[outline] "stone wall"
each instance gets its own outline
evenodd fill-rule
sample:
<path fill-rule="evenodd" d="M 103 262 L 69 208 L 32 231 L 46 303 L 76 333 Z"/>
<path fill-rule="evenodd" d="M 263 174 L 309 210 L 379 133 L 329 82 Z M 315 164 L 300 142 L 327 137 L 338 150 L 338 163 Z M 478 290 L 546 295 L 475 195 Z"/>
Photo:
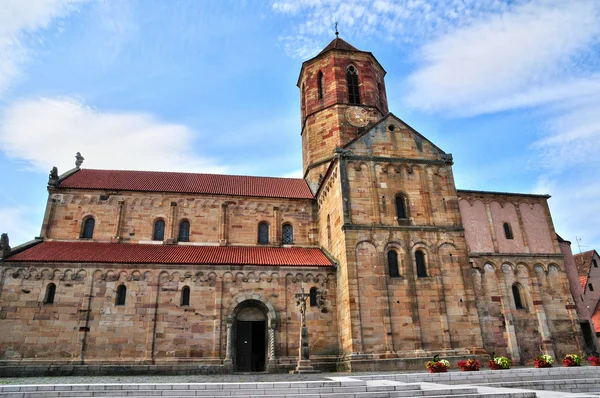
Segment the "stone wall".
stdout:
<path fill-rule="evenodd" d="M 190 223 L 190 243 L 220 245 L 256 245 L 258 236 L 258 223 L 263 221 L 269 224 L 269 242 L 273 245 L 281 245 L 282 240 L 281 231 L 283 224 L 288 223 L 294 227 L 294 245 L 316 245 L 317 241 L 314 204 L 312 200 L 216 196 L 191 194 L 171 194 L 132 192 L 126 192 L 110 195 L 103 191 L 62 189 L 51 191 L 51 205 L 48 228 L 43 232 L 44 238 L 60 240 L 76 240 L 81 236 L 83 220 L 89 216 L 95 219 L 93 241 L 111 241 L 118 237 L 122 242 L 133 243 L 152 241 L 154 222 L 159 219 L 165 220 L 165 241 L 177 241 L 179 222 L 187 219 Z"/>
<path fill-rule="evenodd" d="M 335 274 L 328 270 L 306 267 L 301 269 L 269 267 L 232 266 L 174 267 L 167 269 L 152 265 L 139 268 L 116 264 L 112 267 L 86 264 L 57 264 L 53 267 L 39 267 L 35 264 L 8 264 L 2 274 L 2 289 L 0 296 L 0 363 L 95 363 L 112 364 L 192 362 L 219 368 L 226 357 L 228 324 L 234 323 L 233 311 L 242 302 L 253 300 L 274 309 L 274 319 L 269 319 L 269 327 L 273 329 L 274 351 L 270 366 L 292 366 L 297 354 L 300 327 L 295 295 L 303 286 L 307 292 L 315 286 L 321 294 L 322 308 L 308 307 L 307 324 L 311 332 L 310 348 L 316 362 L 333 360 L 338 354 L 338 341 Z M 56 284 L 56 296 L 53 304 L 44 304 L 44 297 L 48 283 Z M 126 285 L 127 292 L 125 305 L 116 305 L 115 296 L 118 285 Z M 181 306 L 181 292 L 184 285 L 190 288 L 190 306 Z"/>

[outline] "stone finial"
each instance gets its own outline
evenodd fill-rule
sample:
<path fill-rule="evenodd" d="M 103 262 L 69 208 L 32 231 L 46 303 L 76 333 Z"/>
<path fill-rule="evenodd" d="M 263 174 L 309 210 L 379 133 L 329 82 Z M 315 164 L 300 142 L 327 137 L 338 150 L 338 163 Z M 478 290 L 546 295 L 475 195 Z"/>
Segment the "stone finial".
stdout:
<path fill-rule="evenodd" d="M 452 154 L 448 153 L 449 154 L 441 154 L 441 160 L 448 164 L 452 165 L 453 163 L 453 158 Z"/>
<path fill-rule="evenodd" d="M 59 181 L 58 169 L 55 165 L 51 170 L 49 176 L 48 186 L 57 186 Z"/>
<path fill-rule="evenodd" d="M 75 164 L 76 168 L 80 168 L 84 160 L 84 157 L 79 153 L 81 152 L 77 152 L 75 158 L 76 156 L 76 160 Z"/>
<path fill-rule="evenodd" d="M 2 233 L 0 237 L 0 255 L 2 258 L 6 258 L 10 254 L 11 250 L 9 243 L 8 233 Z"/>

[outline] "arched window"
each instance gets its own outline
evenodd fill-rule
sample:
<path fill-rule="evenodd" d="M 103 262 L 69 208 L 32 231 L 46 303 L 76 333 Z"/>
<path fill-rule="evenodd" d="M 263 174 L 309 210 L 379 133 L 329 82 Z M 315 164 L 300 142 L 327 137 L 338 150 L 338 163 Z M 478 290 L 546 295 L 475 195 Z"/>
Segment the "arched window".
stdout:
<path fill-rule="evenodd" d="M 115 305 L 117 306 L 121 306 L 125 305 L 126 297 L 126 292 L 127 290 L 125 285 L 119 285 L 117 288 L 116 292 Z"/>
<path fill-rule="evenodd" d="M 309 294 L 310 300 L 310 306 L 312 307 L 316 307 L 318 306 L 317 297 L 317 289 L 316 287 L 312 287 L 310 290 L 310 296 Z"/>
<path fill-rule="evenodd" d="M 161 241 L 164 240 L 165 226 L 165 222 L 160 219 L 155 221 L 154 226 L 153 236 L 153 240 L 157 241 Z"/>
<path fill-rule="evenodd" d="M 348 90 L 348 98 L 349 104 L 361 104 L 360 98 L 358 76 L 358 71 L 353 65 L 349 65 L 346 70 L 346 75 Z"/>
<path fill-rule="evenodd" d="M 180 301 L 181 306 L 189 306 L 190 304 L 190 289 L 188 286 L 184 286 L 181 292 L 181 303 Z"/>
<path fill-rule="evenodd" d="M 46 292 L 44 298 L 44 304 L 53 304 L 55 296 L 56 286 L 54 283 L 49 283 L 46 288 Z"/>
<path fill-rule="evenodd" d="M 514 299 L 516 309 L 524 309 L 523 303 L 519 286 L 516 282 L 515 284 L 512 285 L 512 291 Z"/>
<path fill-rule="evenodd" d="M 512 229 L 509 223 L 504 223 L 503 226 L 506 239 L 512 240 L 514 238 L 513 234 Z"/>
<path fill-rule="evenodd" d="M 181 242 L 189 242 L 190 228 L 190 222 L 187 220 L 182 220 L 179 225 L 178 241 Z"/>
<path fill-rule="evenodd" d="M 265 222 L 260 222 L 258 226 L 258 243 L 261 244 L 268 244 L 269 242 L 269 225 Z"/>
<path fill-rule="evenodd" d="M 94 236 L 93 235 L 95 224 L 95 219 L 92 217 L 88 217 L 84 222 L 82 231 L 81 236 L 82 239 L 90 239 Z"/>
<path fill-rule="evenodd" d="M 331 251 L 331 232 L 330 219 L 330 215 L 327 215 L 327 231 L 328 247 Z"/>
<path fill-rule="evenodd" d="M 283 244 L 293 244 L 293 226 L 290 224 L 284 224 L 282 228 L 282 236 Z"/>
<path fill-rule="evenodd" d="M 425 255 L 422 250 L 417 250 L 415 253 L 416 268 L 417 272 L 417 277 L 427 277 L 426 262 Z"/>
<path fill-rule="evenodd" d="M 396 209 L 397 215 L 397 219 L 400 220 L 407 219 L 406 202 L 406 200 L 404 196 L 400 194 L 397 194 L 395 200 Z"/>
<path fill-rule="evenodd" d="M 319 71 L 318 75 L 317 75 L 318 95 L 318 99 L 322 99 L 324 95 L 324 90 L 323 92 L 324 84 L 324 79 L 322 71 Z"/>
<path fill-rule="evenodd" d="M 392 277 L 398 277 L 400 276 L 398 263 L 398 255 L 396 251 L 394 250 L 389 250 L 387 256 L 388 264 L 389 276 Z"/>

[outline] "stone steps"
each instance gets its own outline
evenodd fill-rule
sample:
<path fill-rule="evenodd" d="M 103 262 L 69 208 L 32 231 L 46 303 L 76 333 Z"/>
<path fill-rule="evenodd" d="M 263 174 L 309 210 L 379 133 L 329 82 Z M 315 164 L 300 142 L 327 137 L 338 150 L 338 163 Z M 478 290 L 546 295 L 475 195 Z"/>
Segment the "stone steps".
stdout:
<path fill-rule="evenodd" d="M 508 398 L 526 398 L 535 397 L 535 393 L 514 393 L 486 394 L 478 393 L 477 387 L 465 386 L 439 386 L 435 388 L 421 389 L 420 384 L 409 384 L 385 380 L 357 381 L 353 380 L 337 381 L 266 383 L 180 384 L 102 384 L 80 385 L 54 385 L 0 386 L 0 397 L 6 398 L 87 397 L 151 397 L 155 396 L 170 397 L 214 397 L 285 398 L 348 398 L 429 397 L 485 397 Z"/>

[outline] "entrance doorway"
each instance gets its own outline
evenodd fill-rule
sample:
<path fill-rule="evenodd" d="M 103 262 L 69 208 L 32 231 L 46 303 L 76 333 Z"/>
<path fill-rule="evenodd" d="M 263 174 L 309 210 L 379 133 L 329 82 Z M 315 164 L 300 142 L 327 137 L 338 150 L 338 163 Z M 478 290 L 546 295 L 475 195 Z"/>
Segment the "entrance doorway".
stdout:
<path fill-rule="evenodd" d="M 261 372 L 265 370 L 267 341 L 266 326 L 266 319 L 265 315 L 259 308 L 252 306 L 243 309 L 238 313 L 236 321 L 236 359 L 237 371 L 242 372 Z"/>

